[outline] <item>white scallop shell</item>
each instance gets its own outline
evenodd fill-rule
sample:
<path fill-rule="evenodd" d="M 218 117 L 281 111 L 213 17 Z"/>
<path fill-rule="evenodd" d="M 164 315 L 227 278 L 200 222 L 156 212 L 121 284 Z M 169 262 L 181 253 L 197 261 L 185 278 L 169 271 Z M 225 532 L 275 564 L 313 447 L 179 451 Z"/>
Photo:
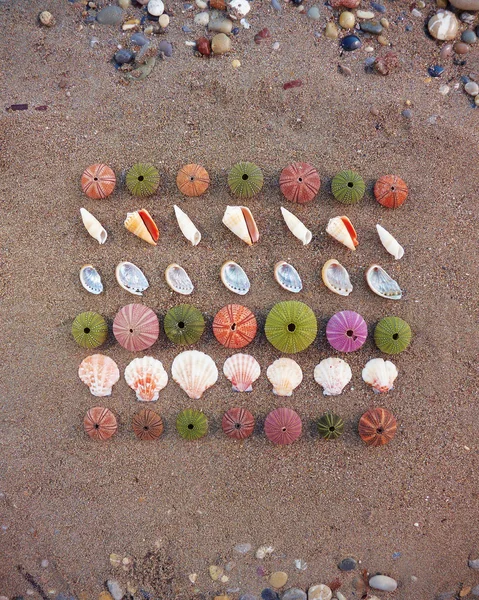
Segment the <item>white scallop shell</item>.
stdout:
<path fill-rule="evenodd" d="M 242 353 L 237 353 L 227 359 L 226 360 L 223 367 L 223 372 L 226 378 L 231 381 L 233 391 L 242 392 L 252 392 L 252 383 L 258 379 L 260 375 L 261 369 L 257 360 L 250 355 Z"/>
<path fill-rule="evenodd" d="M 201 234 L 186 213 L 176 205 L 174 205 L 175 214 L 179 227 L 183 234 L 191 243 L 194 246 L 198 245 L 201 240 Z"/>
<path fill-rule="evenodd" d="M 84 208 L 80 208 L 81 217 L 84 225 L 91 237 L 98 241 L 99 244 L 105 244 L 107 237 L 107 233 L 99 221 L 88 211 Z"/>
<path fill-rule="evenodd" d="M 223 224 L 247 244 L 250 245 L 258 241 L 259 237 L 258 229 L 251 212 L 249 208 L 242 206 L 227 206 L 222 220 Z"/>
<path fill-rule="evenodd" d="M 367 284 L 374 293 L 384 298 L 395 300 L 399 300 L 402 296 L 402 292 L 397 282 L 391 278 L 385 270 L 380 265 L 371 265 L 367 270 L 365 274 Z"/>
<path fill-rule="evenodd" d="M 125 290 L 132 294 L 142 296 L 144 291 L 150 286 L 143 272 L 135 265 L 129 262 L 121 262 L 116 266 L 115 274 L 118 284 Z"/>
<path fill-rule="evenodd" d="M 312 234 L 310 230 L 292 213 L 283 207 L 281 207 L 281 211 L 285 222 L 291 233 L 301 241 L 302 241 L 303 245 L 306 245 L 310 243 L 312 238 Z"/>
<path fill-rule="evenodd" d="M 199 399 L 206 390 L 215 384 L 218 378 L 218 370 L 213 360 L 208 354 L 194 350 L 182 352 L 175 357 L 172 366 L 172 376 L 174 380 L 186 393 L 192 399 Z"/>
<path fill-rule="evenodd" d="M 352 378 L 352 372 L 350 366 L 342 359 L 334 357 L 330 357 L 321 361 L 314 369 L 314 378 L 317 383 L 323 387 L 323 395 L 339 395 Z"/>
<path fill-rule="evenodd" d="M 117 365 L 110 357 L 100 354 L 95 354 L 87 357 L 82 361 L 79 367 L 78 373 L 80 380 L 89 387 L 91 394 L 97 397 L 103 397 L 111 395 L 113 385 L 119 380 L 120 376 L 119 370 Z"/>
<path fill-rule="evenodd" d="M 233 261 L 226 261 L 221 268 L 220 275 L 222 281 L 226 288 L 239 295 L 244 295 L 248 293 L 250 289 L 250 282 L 245 272 L 242 267 Z"/>
<path fill-rule="evenodd" d="M 351 222 L 347 216 L 338 216 L 329 220 L 326 230 L 326 232 L 339 242 L 341 243 L 353 251 L 356 251 L 357 242 L 356 238 L 352 236 L 348 224 L 354 232 L 354 228 Z"/>
<path fill-rule="evenodd" d="M 124 374 L 126 382 L 136 393 L 138 401 L 153 402 L 158 400 L 159 392 L 168 384 L 168 375 L 160 361 L 150 356 L 143 356 L 145 357 L 133 359 L 126 368 Z"/>
<path fill-rule="evenodd" d="M 82 286 L 89 292 L 96 295 L 103 293 L 103 286 L 100 275 L 96 269 L 91 264 L 82 266 L 81 270 L 79 275 Z"/>
<path fill-rule="evenodd" d="M 165 271 L 165 279 L 169 286 L 176 292 L 183 295 L 190 295 L 194 289 L 193 283 L 186 272 L 180 265 L 174 263 L 169 265 Z"/>
<path fill-rule="evenodd" d="M 284 261 L 279 261 L 274 268 L 274 276 L 279 285 L 288 291 L 295 293 L 299 293 L 302 289 L 302 281 L 296 269 L 290 264 Z"/>
<path fill-rule="evenodd" d="M 362 377 L 365 382 L 373 387 L 375 392 L 386 392 L 393 388 L 393 383 L 398 375 L 398 371 L 395 365 L 390 361 L 380 358 L 376 358 L 368 361 L 362 372 Z"/>
<path fill-rule="evenodd" d="M 390 233 L 385 229 L 381 225 L 377 224 L 376 227 L 380 240 L 385 249 L 397 260 L 401 259 L 404 254 L 404 249 Z"/>
<path fill-rule="evenodd" d="M 325 263 L 322 269 L 322 279 L 327 288 L 338 295 L 347 296 L 352 292 L 353 288 L 347 271 L 344 266 L 339 263 L 336 259 L 331 259 Z"/>
<path fill-rule="evenodd" d="M 293 359 L 287 358 L 281 358 L 274 361 L 267 369 L 267 376 L 273 387 L 273 393 L 279 396 L 291 396 L 294 389 L 299 386 L 303 378 L 301 367 Z"/>

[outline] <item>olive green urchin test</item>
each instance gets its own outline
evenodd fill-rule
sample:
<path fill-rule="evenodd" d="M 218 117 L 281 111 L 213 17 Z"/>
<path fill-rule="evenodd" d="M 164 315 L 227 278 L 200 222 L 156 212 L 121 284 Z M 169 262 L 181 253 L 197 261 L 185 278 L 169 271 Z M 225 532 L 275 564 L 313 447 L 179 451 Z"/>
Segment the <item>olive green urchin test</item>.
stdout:
<path fill-rule="evenodd" d="M 168 310 L 164 319 L 164 329 L 167 336 L 173 343 L 180 345 L 190 345 L 196 343 L 200 338 L 205 328 L 205 322 L 202 313 L 195 307 L 189 304 L 180 304 Z"/>
<path fill-rule="evenodd" d="M 355 204 L 361 200 L 365 192 L 365 183 L 361 176 L 355 172 L 350 170 L 343 170 L 336 175 L 332 180 L 331 185 L 333 196 L 339 201 L 345 204 Z"/>
<path fill-rule="evenodd" d="M 344 423 L 341 417 L 331 412 L 327 412 L 319 418 L 317 423 L 319 435 L 325 439 L 335 439 L 341 436 L 343 432 L 344 428 Z"/>
<path fill-rule="evenodd" d="M 411 328 L 407 322 L 398 317 L 385 317 L 377 323 L 374 333 L 374 339 L 377 346 L 380 351 L 389 354 L 397 354 L 403 351 L 409 346 L 412 336 Z"/>
<path fill-rule="evenodd" d="M 95 312 L 85 312 L 78 315 L 73 322 L 71 331 L 75 340 L 81 347 L 90 349 L 95 348 L 104 343 L 108 335 L 108 328 L 105 319 L 99 314 Z"/>
<path fill-rule="evenodd" d="M 256 165 L 250 162 L 239 162 L 231 169 L 228 175 L 228 184 L 233 194 L 241 198 L 250 198 L 260 191 L 263 186 L 263 175 L 261 169 Z"/>
<path fill-rule="evenodd" d="M 176 427 L 179 434 L 183 439 L 193 440 L 200 439 L 206 435 L 208 428 L 208 422 L 206 416 L 200 411 L 193 409 L 185 409 L 177 416 Z"/>
<path fill-rule="evenodd" d="M 159 185 L 160 178 L 158 170 L 153 165 L 138 163 L 131 167 L 126 176 L 126 185 L 132 194 L 139 197 L 149 196 L 155 193 Z"/>
<path fill-rule="evenodd" d="M 313 311 L 306 304 L 296 301 L 284 301 L 274 305 L 266 318 L 265 329 L 265 333 L 268 340 L 275 348 L 284 353 L 295 353 L 303 351 L 315 340 L 317 333 L 317 321 Z"/>

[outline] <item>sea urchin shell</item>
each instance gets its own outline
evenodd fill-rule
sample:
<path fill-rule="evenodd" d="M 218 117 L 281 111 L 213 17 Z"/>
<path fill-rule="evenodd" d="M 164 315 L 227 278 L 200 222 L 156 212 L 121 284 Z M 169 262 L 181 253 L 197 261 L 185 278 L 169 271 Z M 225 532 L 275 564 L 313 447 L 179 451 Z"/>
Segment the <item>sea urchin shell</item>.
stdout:
<path fill-rule="evenodd" d="M 208 422 L 206 416 L 201 411 L 193 409 L 185 409 L 177 416 L 176 427 L 179 434 L 183 439 L 193 440 L 200 439 L 206 435 L 208 428 Z"/>
<path fill-rule="evenodd" d="M 112 193 L 116 184 L 116 178 L 112 169 L 106 165 L 100 163 L 89 166 L 83 173 L 81 177 L 81 186 L 83 191 L 89 198 L 96 199 L 104 199 Z"/>
<path fill-rule="evenodd" d="M 131 193 L 133 195 L 139 197 L 149 196 L 155 193 L 158 187 L 160 179 L 158 171 L 153 165 L 138 163 L 131 167 L 126 176 L 126 185 Z"/>
<path fill-rule="evenodd" d="M 380 351 L 389 354 L 397 354 L 405 350 L 409 345 L 412 335 L 411 329 L 408 323 L 400 318 L 391 316 L 381 319 L 376 326 L 374 333 L 374 339 L 377 346 Z"/>
<path fill-rule="evenodd" d="M 186 196 L 194 197 L 202 195 L 208 188 L 210 181 L 208 173 L 201 165 L 195 164 L 187 164 L 179 170 L 176 181 L 179 189 Z"/>
<path fill-rule="evenodd" d="M 267 415 L 264 426 L 265 433 L 269 440 L 278 445 L 285 445 L 290 444 L 300 437 L 302 429 L 302 424 L 299 415 L 293 410 L 289 408 L 279 408 L 272 411 Z"/>
<path fill-rule="evenodd" d="M 132 428 L 137 438 L 143 441 L 149 441 L 158 439 L 161 435 L 164 429 L 162 420 L 159 414 L 148 408 L 144 408 L 135 414 L 132 420 Z"/>
<path fill-rule="evenodd" d="M 332 316 L 328 322 L 326 329 L 326 334 L 328 341 L 334 349 L 340 352 L 352 352 L 357 350 L 365 343 L 367 336 L 367 326 L 362 316 L 353 311 L 341 311 Z"/>
<path fill-rule="evenodd" d="M 275 304 L 267 316 L 265 326 L 265 333 L 268 340 L 275 348 L 284 353 L 294 353 L 303 351 L 313 342 L 316 337 L 317 331 L 317 321 L 313 312 L 306 304 L 296 301 L 286 301 Z"/>
<path fill-rule="evenodd" d="M 228 184 L 233 194 L 241 198 L 250 198 L 260 191 L 263 185 L 263 175 L 261 169 L 251 162 L 239 162 L 231 169 L 228 175 Z"/>
<path fill-rule="evenodd" d="M 335 414 L 331 412 L 327 412 L 321 416 L 317 423 L 319 435 L 325 439 L 336 439 L 342 435 L 344 428 L 344 423 L 342 418 Z"/>
<path fill-rule="evenodd" d="M 222 429 L 226 435 L 235 439 L 241 440 L 251 436 L 253 432 L 255 424 L 254 417 L 249 410 L 241 408 L 232 408 L 225 413 L 222 420 Z"/>
<path fill-rule="evenodd" d="M 303 204 L 313 200 L 320 188 L 321 181 L 316 169 L 308 163 L 294 162 L 282 170 L 280 177 L 279 183 L 281 191 L 287 200 Z"/>
<path fill-rule="evenodd" d="M 343 170 L 336 175 L 332 180 L 331 185 L 333 196 L 339 201 L 345 204 L 355 204 L 361 200 L 365 192 L 365 183 L 361 176 L 353 171 L 349 170 Z"/>
<path fill-rule="evenodd" d="M 119 344 L 129 351 L 134 352 L 138 352 L 147 349 L 155 343 L 159 336 L 159 324 L 158 319 L 154 311 L 147 307 L 139 304 L 129 304 L 120 309 L 115 318 L 113 324 L 113 333 Z"/>
<path fill-rule="evenodd" d="M 102 316 L 98 313 L 89 311 L 78 315 L 73 322 L 72 327 L 72 334 L 75 340 L 81 347 L 90 349 L 95 348 L 104 343 L 108 335 L 108 328 L 106 322 Z"/>
<path fill-rule="evenodd" d="M 393 439 L 396 433 L 397 427 L 397 422 L 395 417 L 387 410 L 383 408 L 377 408 L 369 410 L 363 414 L 359 421 L 358 430 L 360 436 L 367 445 L 374 446 L 378 446 L 385 445 Z"/>
<path fill-rule="evenodd" d="M 109 409 L 102 407 L 93 407 L 87 411 L 84 420 L 84 427 L 85 431 L 91 438 L 103 441 L 108 439 L 114 435 L 117 430 L 117 421 L 113 413 Z"/>
<path fill-rule="evenodd" d="M 247 308 L 238 304 L 229 304 L 221 309 L 216 315 L 213 322 L 213 332 L 219 343 L 228 348 L 242 348 L 249 344 L 255 337 L 257 330 L 257 323 L 254 314 Z"/>
<path fill-rule="evenodd" d="M 188 345 L 195 344 L 201 337 L 205 328 L 205 322 L 202 313 L 195 307 L 189 304 L 180 304 L 169 309 L 164 318 L 164 329 L 169 340 L 178 345 Z"/>
<path fill-rule="evenodd" d="M 379 203 L 385 207 L 394 209 L 400 207 L 408 197 L 408 188 L 405 182 L 400 178 L 394 175 L 385 175 L 377 180 L 374 187 L 374 196 Z"/>

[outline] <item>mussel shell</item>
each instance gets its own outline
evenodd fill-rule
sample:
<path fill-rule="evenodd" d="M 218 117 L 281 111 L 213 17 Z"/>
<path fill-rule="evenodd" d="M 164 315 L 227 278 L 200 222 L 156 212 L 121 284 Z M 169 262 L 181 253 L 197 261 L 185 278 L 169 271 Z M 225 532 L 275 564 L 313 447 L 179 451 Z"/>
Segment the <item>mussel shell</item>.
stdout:
<path fill-rule="evenodd" d="M 402 291 L 396 281 L 390 277 L 386 271 L 380 265 L 371 265 L 367 270 L 365 274 L 367 284 L 374 293 L 384 298 L 395 300 L 401 299 L 402 295 Z"/>
<path fill-rule="evenodd" d="M 184 269 L 179 264 L 170 264 L 165 271 L 165 277 L 166 281 L 173 291 L 183 295 L 189 295 L 193 292 L 194 288 L 192 281 Z"/>
<path fill-rule="evenodd" d="M 116 266 L 115 274 L 118 284 L 125 290 L 132 294 L 141 296 L 144 291 L 150 286 L 143 272 L 135 265 L 129 262 L 121 262 Z"/>
<path fill-rule="evenodd" d="M 250 282 L 245 272 L 240 265 L 232 261 L 227 261 L 222 265 L 220 274 L 221 280 L 227 289 L 239 295 L 244 295 L 248 293 L 250 289 Z"/>
<path fill-rule="evenodd" d="M 302 281 L 296 269 L 290 264 L 284 261 L 279 261 L 274 268 L 274 276 L 279 285 L 288 291 L 295 293 L 299 293 L 302 289 Z"/>
<path fill-rule="evenodd" d="M 85 289 L 89 292 L 96 295 L 103 293 L 103 286 L 100 275 L 96 269 L 91 265 L 84 265 L 80 271 L 80 281 Z"/>

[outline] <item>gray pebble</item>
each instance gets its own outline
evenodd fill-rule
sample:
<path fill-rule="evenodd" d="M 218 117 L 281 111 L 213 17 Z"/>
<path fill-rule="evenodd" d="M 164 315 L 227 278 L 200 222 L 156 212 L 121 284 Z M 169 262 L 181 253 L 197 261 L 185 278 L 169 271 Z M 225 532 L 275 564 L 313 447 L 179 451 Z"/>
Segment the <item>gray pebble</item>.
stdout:
<path fill-rule="evenodd" d="M 298 588 L 290 588 L 284 592 L 281 598 L 283 600 L 307 600 L 307 596 L 305 592 L 302 590 Z"/>
<path fill-rule="evenodd" d="M 362 31 L 373 34 L 378 35 L 383 31 L 383 28 L 381 24 L 377 21 L 364 21 L 360 23 L 360 27 Z"/>
<path fill-rule="evenodd" d="M 125 593 L 124 590 L 118 582 L 114 580 L 108 580 L 107 582 L 107 586 L 110 593 L 113 596 L 114 600 L 122 600 L 123 597 Z"/>
<path fill-rule="evenodd" d="M 115 53 L 114 58 L 115 62 L 120 65 L 126 64 L 132 62 L 135 56 L 135 54 L 130 50 L 126 49 L 122 49 Z"/>
<path fill-rule="evenodd" d="M 338 564 L 338 568 L 342 571 L 351 571 L 356 569 L 357 567 L 357 563 L 355 559 L 349 557 L 344 559 Z"/>
<path fill-rule="evenodd" d="M 364 63 L 366 67 L 372 67 L 376 59 L 374 56 L 373 56 L 365 59 Z"/>
<path fill-rule="evenodd" d="M 166 57 L 171 57 L 173 52 L 173 49 L 172 44 L 164 40 L 162 40 L 159 45 L 158 48 L 159 52 L 163 53 Z"/>
<path fill-rule="evenodd" d="M 223 19 L 211 19 L 208 24 L 208 30 L 220 33 L 228 34 L 232 32 L 233 22 L 229 19 Z"/>
<path fill-rule="evenodd" d="M 473 24 L 475 20 L 475 16 L 470 13 L 464 12 L 460 14 L 460 20 L 468 24 Z"/>
<path fill-rule="evenodd" d="M 132 44 L 139 46 L 143 46 L 147 44 L 148 42 L 148 38 L 142 33 L 135 33 L 131 36 L 130 40 Z"/>
<path fill-rule="evenodd" d="M 386 11 L 386 7 L 385 6 L 375 2 L 371 2 L 371 7 L 378 12 L 383 13 L 387 12 Z"/>
<path fill-rule="evenodd" d="M 278 11 L 276 12 L 281 12 L 281 5 L 279 1 L 277 0 L 271 0 L 271 4 L 274 10 Z"/>
<path fill-rule="evenodd" d="M 123 18 L 124 12 L 120 7 L 116 6 L 107 6 L 98 12 L 96 18 L 98 23 L 103 24 L 112 25 L 116 25 L 122 22 Z"/>
<path fill-rule="evenodd" d="M 259 600 L 256 598 L 258 597 L 251 594 L 247 593 L 240 596 L 239 600 Z"/>
<path fill-rule="evenodd" d="M 314 20 L 319 20 L 320 18 L 320 10 L 318 6 L 314 5 L 308 10 L 307 15 L 310 18 Z"/>
<path fill-rule="evenodd" d="M 418 18 L 422 16 L 421 12 L 415 8 L 411 11 L 411 15 Z"/>
<path fill-rule="evenodd" d="M 479 585 L 476 585 L 471 591 L 472 595 L 479 596 Z"/>
<path fill-rule="evenodd" d="M 192 33 L 192 31 L 188 26 L 184 25 L 182 27 L 182 31 L 185 33 Z"/>
<path fill-rule="evenodd" d="M 479 559 L 475 559 L 473 560 L 469 560 L 468 562 L 468 566 L 473 569 L 479 569 Z M 470 80 L 467 77 L 468 81 Z"/>
<path fill-rule="evenodd" d="M 402 111 L 402 116 L 408 119 L 410 119 L 412 116 L 412 111 L 410 109 L 406 109 Z"/>
<path fill-rule="evenodd" d="M 464 31 L 461 35 L 461 40 L 466 43 L 469 44 L 473 44 L 477 41 L 477 37 L 473 30 L 468 29 Z"/>

